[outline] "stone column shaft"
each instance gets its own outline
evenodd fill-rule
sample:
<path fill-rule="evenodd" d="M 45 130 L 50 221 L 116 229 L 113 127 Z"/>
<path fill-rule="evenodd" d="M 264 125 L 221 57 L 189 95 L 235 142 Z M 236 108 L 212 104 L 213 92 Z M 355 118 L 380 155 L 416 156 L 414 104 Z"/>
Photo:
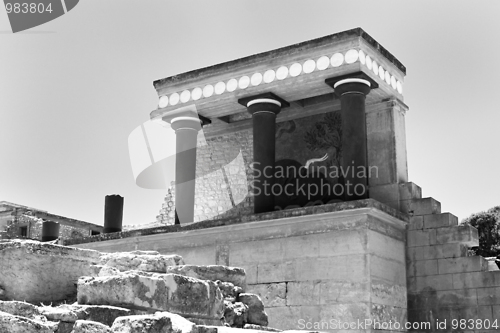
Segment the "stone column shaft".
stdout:
<path fill-rule="evenodd" d="M 275 137 L 276 115 L 280 112 L 282 107 L 286 107 L 290 104 L 272 93 L 266 93 L 256 96 L 240 99 L 239 103 L 247 107 L 248 111 L 252 114 L 253 128 L 253 165 L 254 177 L 252 185 L 254 197 L 254 213 L 260 213 L 273 211 L 275 206 L 274 196 L 272 193 L 272 186 L 274 185 L 275 171 Z"/>
<path fill-rule="evenodd" d="M 349 78 L 338 81 L 334 85 L 335 93 L 340 97 L 341 105 L 342 127 L 342 161 L 341 166 L 343 175 L 345 175 L 344 182 L 344 200 L 356 200 L 368 198 L 368 176 L 369 170 L 367 160 L 367 136 L 366 125 L 365 102 L 366 96 L 370 91 L 370 82 L 366 80 L 357 78 Z"/>
<path fill-rule="evenodd" d="M 176 134 L 176 164 L 175 187 L 175 201 L 176 213 L 175 224 L 194 222 L 195 187 L 196 169 L 196 152 L 198 131 L 201 129 L 201 123 L 199 119 L 194 117 L 179 117 L 172 119 L 171 124 Z"/>

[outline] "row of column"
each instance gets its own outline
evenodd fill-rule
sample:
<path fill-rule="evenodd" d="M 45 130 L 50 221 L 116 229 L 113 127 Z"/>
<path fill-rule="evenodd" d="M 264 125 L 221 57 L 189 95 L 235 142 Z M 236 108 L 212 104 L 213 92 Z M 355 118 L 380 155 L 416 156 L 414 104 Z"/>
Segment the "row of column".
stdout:
<path fill-rule="evenodd" d="M 289 106 L 288 102 L 272 93 L 266 93 L 237 100 L 240 104 L 244 105 L 252 116 L 253 127 L 254 183 L 254 213 L 259 213 L 273 211 L 275 206 L 272 191 L 264 190 L 272 187 L 274 183 L 275 153 L 275 133 L 276 117 L 282 109 Z M 358 170 L 362 167 L 367 172 L 367 141 L 365 111 L 365 100 L 371 89 L 379 86 L 365 74 L 360 72 L 352 74 L 348 77 L 338 77 L 326 80 L 327 85 L 332 86 L 336 95 L 340 98 L 342 122 L 342 160 L 341 167 L 345 170 Z M 187 116 L 183 115 L 163 120 L 169 121 L 176 134 L 176 187 L 175 191 L 176 225 L 194 221 L 194 207 L 197 136 L 202 124 L 200 119 L 196 116 Z M 359 177 L 357 172 L 345 172 L 345 182 L 363 188 L 362 195 L 357 195 L 355 192 L 345 196 L 346 201 L 368 198 L 368 186 L 366 172 L 365 176 Z"/>

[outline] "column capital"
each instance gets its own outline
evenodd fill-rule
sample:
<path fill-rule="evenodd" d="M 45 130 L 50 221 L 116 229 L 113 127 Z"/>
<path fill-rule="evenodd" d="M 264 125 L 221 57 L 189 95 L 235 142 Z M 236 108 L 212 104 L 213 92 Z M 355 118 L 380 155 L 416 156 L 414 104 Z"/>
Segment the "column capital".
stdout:
<path fill-rule="evenodd" d="M 238 100 L 238 103 L 248 108 L 248 110 L 252 115 L 256 112 L 271 112 L 278 115 L 282 108 L 290 106 L 287 101 L 272 93 L 268 92 L 269 93 L 265 93 L 242 98 Z"/>
<path fill-rule="evenodd" d="M 196 120 L 197 125 L 192 124 L 191 126 L 200 127 L 198 130 L 203 126 L 211 123 L 211 119 L 204 117 L 198 113 L 195 106 L 186 106 L 188 107 L 183 107 L 167 113 L 160 119 L 171 124 L 173 129 L 175 130 L 174 123 L 177 122 L 177 127 L 180 123 L 181 119 L 183 124 L 187 126 L 192 122 L 193 124 Z"/>
<path fill-rule="evenodd" d="M 373 89 L 378 88 L 378 83 L 363 72 L 354 73 L 326 79 L 325 82 L 334 89 L 335 94 L 339 97 L 346 93 L 354 92 L 359 93 L 366 95 Z"/>

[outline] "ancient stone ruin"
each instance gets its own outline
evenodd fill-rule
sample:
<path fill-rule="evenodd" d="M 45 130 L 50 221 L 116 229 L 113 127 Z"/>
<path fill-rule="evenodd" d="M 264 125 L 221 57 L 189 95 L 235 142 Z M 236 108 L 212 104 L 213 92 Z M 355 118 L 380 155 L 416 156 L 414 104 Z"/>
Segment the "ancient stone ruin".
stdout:
<path fill-rule="evenodd" d="M 0 266 L 2 270 L 0 276 L 0 332 L 26 332 L 68 333 L 135 332 L 153 333 L 160 332 L 208 332 L 215 333 L 219 330 L 226 332 L 228 328 L 245 328 L 255 331 L 279 331 L 268 327 L 268 318 L 259 295 L 247 293 L 246 274 L 243 269 L 219 265 L 208 266 L 186 265 L 179 255 L 162 255 L 155 251 L 141 251 L 106 253 L 26 240 L 13 240 L 0 243 Z"/>
<path fill-rule="evenodd" d="M 2 323 L 7 327 L 34 326 L 77 332 L 107 331 L 132 332 L 192 331 L 207 332 L 248 329 L 314 330 L 336 332 L 442 332 L 479 333 L 500 331 L 500 271 L 493 261 L 471 254 L 470 248 L 478 246 L 478 231 L 470 225 L 459 225 L 457 216 L 441 210 L 440 201 L 424 196 L 420 187 L 408 179 L 406 148 L 405 117 L 409 109 L 404 100 L 405 65 L 363 30 L 359 28 L 154 81 L 159 101 L 149 120 L 129 136 L 132 166 L 137 185 L 147 188 L 161 188 L 171 184 L 164 171 L 173 170 L 175 182 L 166 194 L 156 227 L 59 240 L 72 248 L 36 243 L 8 242 L 0 246 L 0 283 L 2 298 L 37 304 L 6 303 Z"/>

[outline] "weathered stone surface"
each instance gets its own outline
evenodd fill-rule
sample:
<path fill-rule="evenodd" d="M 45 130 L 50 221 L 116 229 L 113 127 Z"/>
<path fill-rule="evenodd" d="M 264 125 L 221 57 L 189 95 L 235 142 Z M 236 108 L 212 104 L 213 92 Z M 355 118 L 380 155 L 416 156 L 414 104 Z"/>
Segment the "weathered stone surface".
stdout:
<path fill-rule="evenodd" d="M 181 256 L 175 254 L 171 255 L 161 255 L 156 252 L 144 251 L 135 251 L 133 252 L 129 252 L 107 253 L 103 254 L 100 259 L 100 264 L 115 268 L 121 271 L 137 270 L 141 271 L 152 272 L 165 273 L 168 266 L 184 265 L 184 262 Z M 154 254 L 143 254 L 145 253 L 156 253 Z"/>
<path fill-rule="evenodd" d="M 182 265 L 174 267 L 167 267 L 167 273 L 173 273 L 186 276 L 207 280 L 215 281 L 219 280 L 225 282 L 229 282 L 235 285 L 241 287 L 245 292 L 246 288 L 246 277 L 245 270 L 241 268 L 218 265 L 199 266 L 195 265 Z"/>
<path fill-rule="evenodd" d="M 246 329 L 258 330 L 262 331 L 275 332 L 282 332 L 282 330 L 277 329 L 265 326 L 258 325 L 252 324 L 245 324 L 243 328 Z"/>
<path fill-rule="evenodd" d="M 90 305 L 114 305 L 133 309 L 146 310 L 168 311 L 190 317 L 212 319 L 220 319 L 223 315 L 223 296 L 220 290 L 214 282 L 197 279 L 174 274 L 138 274 L 138 272 L 123 272 L 121 275 L 104 277 L 83 277 L 78 282 L 78 303 Z"/>
<path fill-rule="evenodd" d="M 116 318 L 122 316 L 126 316 L 136 314 L 129 309 L 111 306 L 101 305 L 80 305 L 76 304 L 70 305 L 66 304 L 58 307 L 45 306 L 40 308 L 41 313 L 50 320 L 56 321 L 60 321 L 68 323 L 73 323 L 79 320 L 84 320 L 98 322 L 108 326 L 111 326 Z"/>
<path fill-rule="evenodd" d="M 38 307 L 32 304 L 24 302 L 18 301 L 0 301 L 0 311 L 5 312 L 9 314 L 14 315 L 25 317 L 31 319 L 36 319 L 40 317 L 41 313 L 38 308 Z"/>
<path fill-rule="evenodd" d="M 54 333 L 56 329 L 56 326 L 49 324 L 41 323 L 24 317 L 12 315 L 5 312 L 0 312 L 0 332 L 4 333 Z"/>
<path fill-rule="evenodd" d="M 219 326 L 201 325 L 197 325 L 198 333 L 267 333 L 270 331 L 264 330 L 252 330 L 250 331 L 246 329 L 233 327 Z M 306 333 L 308 332 L 304 331 L 302 331 Z"/>
<path fill-rule="evenodd" d="M 244 290 L 240 287 L 236 286 L 235 285 L 229 282 L 225 282 L 217 280 L 215 282 L 221 291 L 225 299 L 228 300 L 235 301 L 237 297 Z"/>
<path fill-rule="evenodd" d="M 179 315 L 167 312 L 158 312 L 153 315 L 144 315 L 120 317 L 115 320 L 112 327 L 112 332 L 115 333 L 196 333 L 197 331 L 196 326 L 191 322 Z"/>
<path fill-rule="evenodd" d="M 93 265 L 90 267 L 91 271 L 89 275 L 90 276 L 94 277 L 105 276 L 109 276 L 121 274 L 119 269 L 105 265 Z"/>
<path fill-rule="evenodd" d="M 236 327 L 243 328 L 243 327 L 247 321 L 248 310 L 248 306 L 240 302 L 230 303 L 232 302 L 225 301 L 225 306 L 224 317 L 225 323 L 232 327 Z"/>
<path fill-rule="evenodd" d="M 91 321 L 83 320 L 77 320 L 73 327 L 73 329 L 71 333 L 112 333 L 111 328 L 103 324 Z"/>
<path fill-rule="evenodd" d="M 0 285 L 4 290 L 3 300 L 20 300 L 32 303 L 58 301 L 74 297 L 76 290 L 75 285 L 79 277 L 90 274 L 90 266 L 99 260 L 99 252 L 92 250 L 85 250 L 27 240 L 11 240 L 13 241 L 0 243 L 0 267 L 2 267 L 2 274 L 0 274 Z"/>
<path fill-rule="evenodd" d="M 287 289 L 286 283 L 285 282 L 281 283 L 274 283 L 264 284 L 248 285 L 247 290 L 250 293 L 256 294 L 260 296 L 262 300 L 265 307 L 267 308 L 269 307 L 284 306 L 286 305 Z"/>
<path fill-rule="evenodd" d="M 264 310 L 264 306 L 259 296 L 255 294 L 245 293 L 241 293 L 238 298 L 238 301 L 243 303 L 248 306 L 248 310 L 247 323 L 265 326 L 269 325 L 268 324 L 268 316 Z"/>

